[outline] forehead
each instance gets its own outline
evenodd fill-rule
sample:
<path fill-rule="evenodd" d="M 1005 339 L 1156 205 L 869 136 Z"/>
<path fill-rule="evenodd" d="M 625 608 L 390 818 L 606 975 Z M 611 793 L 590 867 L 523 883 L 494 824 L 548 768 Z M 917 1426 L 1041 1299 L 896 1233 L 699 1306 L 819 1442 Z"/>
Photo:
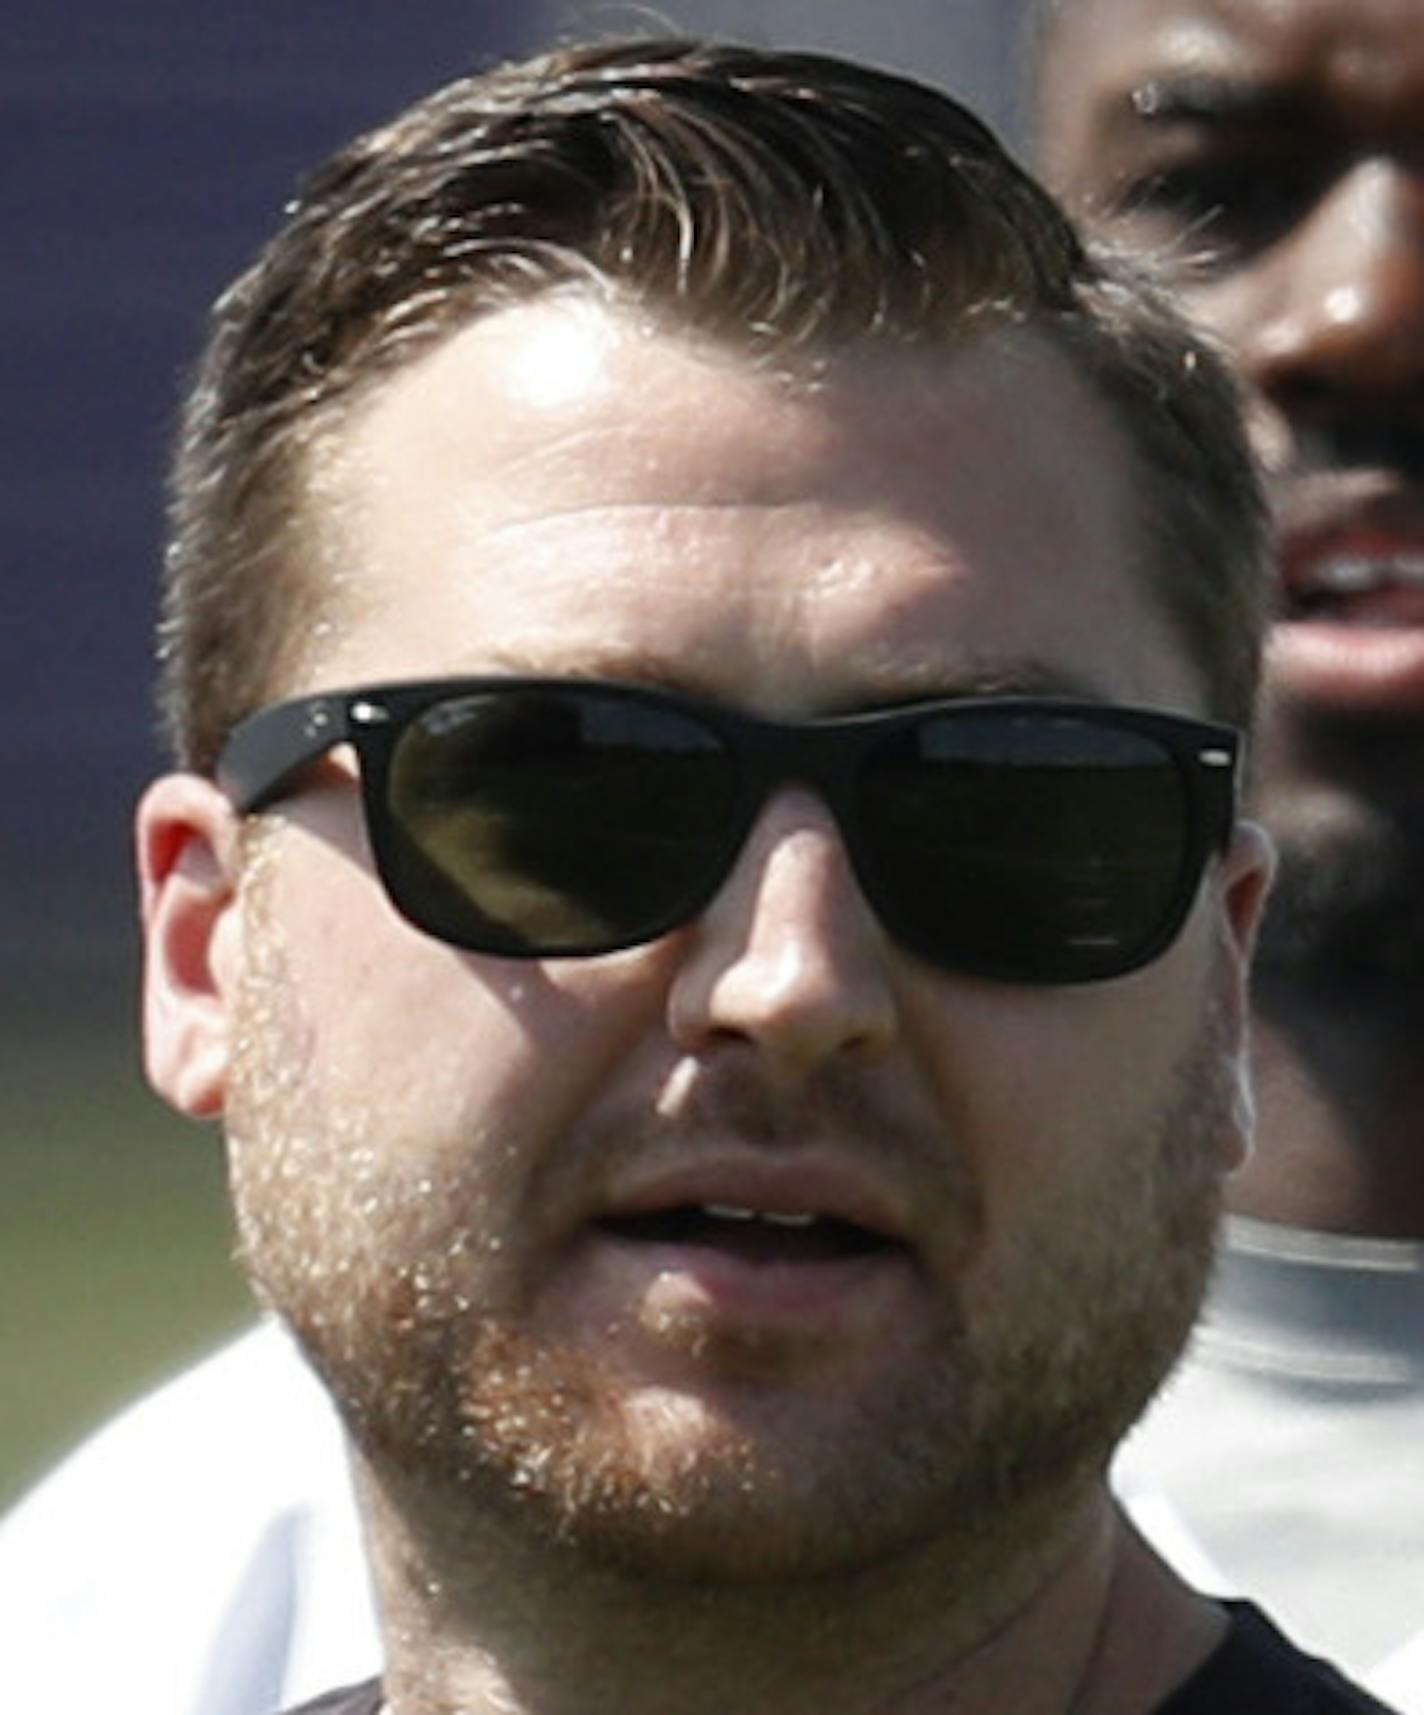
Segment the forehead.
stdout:
<path fill-rule="evenodd" d="M 1191 80 L 1202 79 L 1217 103 L 1223 100 L 1220 84 L 1267 85 L 1285 93 L 1276 116 L 1283 124 L 1307 110 L 1325 110 L 1334 120 L 1370 125 L 1382 120 L 1424 127 L 1424 10 L 1417 0 L 1064 0 L 1045 48 L 1041 71 L 1041 118 L 1047 139 L 1059 146 L 1086 124 L 1106 125 L 1119 113 L 1124 123 L 1153 117 L 1154 99 L 1164 119 L 1174 116 L 1163 96 L 1191 100 Z M 1176 80 L 1176 87 L 1161 91 L 1148 86 L 1161 79 Z"/>
<path fill-rule="evenodd" d="M 544 301 L 480 320 L 379 387 L 317 458 L 311 500 L 337 576 L 338 601 L 309 683 L 506 670 L 660 679 L 746 704 L 794 708 L 882 700 L 989 678 L 1053 678 L 1118 700 L 1195 700 L 1200 692 L 1135 576 L 1131 466 L 1118 429 L 1066 360 L 1034 335 L 998 334 L 952 354 L 863 348 L 780 372 L 583 301 Z"/>

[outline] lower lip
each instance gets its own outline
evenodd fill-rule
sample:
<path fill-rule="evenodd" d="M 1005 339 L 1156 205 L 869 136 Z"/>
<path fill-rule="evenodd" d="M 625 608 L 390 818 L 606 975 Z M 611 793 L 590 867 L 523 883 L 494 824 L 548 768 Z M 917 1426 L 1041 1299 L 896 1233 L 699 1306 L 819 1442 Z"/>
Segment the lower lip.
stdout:
<path fill-rule="evenodd" d="M 712 1324 L 770 1334 L 852 1337 L 856 1330 L 880 1327 L 891 1301 L 911 1289 L 915 1271 L 907 1252 L 895 1247 L 846 1258 L 799 1261 L 751 1260 L 710 1245 L 640 1242 L 600 1235 L 596 1245 L 598 1294 L 616 1297 L 624 1309 L 634 1306 L 645 1326 L 661 1316 L 700 1316 Z"/>
<path fill-rule="evenodd" d="M 1354 625 L 1321 621 L 1280 621 L 1270 631 L 1267 672 L 1278 689 L 1293 699 L 1362 712 L 1424 709 L 1424 625 Z"/>

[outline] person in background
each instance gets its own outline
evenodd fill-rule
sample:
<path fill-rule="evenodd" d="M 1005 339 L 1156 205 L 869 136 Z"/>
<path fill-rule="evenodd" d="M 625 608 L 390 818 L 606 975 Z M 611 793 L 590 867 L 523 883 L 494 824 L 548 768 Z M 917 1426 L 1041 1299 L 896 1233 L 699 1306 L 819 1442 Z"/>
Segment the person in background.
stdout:
<path fill-rule="evenodd" d="M 1258 1593 L 1299 1640 L 1339 1658 L 1410 1711 L 1424 1711 L 1424 1021 L 1424 7 L 1406 0 L 1059 0 L 1040 15 L 1034 123 L 1039 164 L 1089 231 L 1162 263 L 1189 310 L 1230 350 L 1251 390 L 1251 420 L 1275 515 L 1277 585 L 1254 804 L 1281 849 L 1281 877 L 1265 919 L 1253 990 L 1258 1149 L 1234 1182 L 1221 1274 L 1190 1359 L 1122 1467 L 1144 1523 L 1210 1586 Z"/>

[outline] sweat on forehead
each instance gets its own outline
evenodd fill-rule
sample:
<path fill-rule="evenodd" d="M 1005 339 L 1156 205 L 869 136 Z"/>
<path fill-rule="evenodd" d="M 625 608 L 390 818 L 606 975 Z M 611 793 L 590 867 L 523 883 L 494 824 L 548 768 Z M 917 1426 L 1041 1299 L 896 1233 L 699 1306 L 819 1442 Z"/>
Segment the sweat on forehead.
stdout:
<path fill-rule="evenodd" d="M 747 352 L 813 350 L 873 339 L 943 346 L 979 325 L 1034 319 L 1066 348 L 1121 416 L 1143 464 L 1143 500 L 1165 593 L 1225 715 L 1243 716 L 1254 670 L 1255 501 L 1228 382 L 1150 291 L 1087 256 L 1058 209 L 973 116 L 939 92 L 840 60 L 667 40 L 578 48 L 447 86 L 343 151 L 315 175 L 266 251 L 222 299 L 184 418 L 175 468 L 163 627 L 165 719 L 183 761 L 206 771 L 229 728 L 277 688 L 308 614 L 298 500 L 304 448 L 334 408 L 471 318 L 570 284 L 635 305 Z"/>
<path fill-rule="evenodd" d="M 763 368 L 704 340 L 670 334 L 583 300 L 530 303 L 473 323 L 373 391 L 316 450 L 312 502 L 325 563 L 341 573 L 321 651 L 302 667 L 304 685 L 462 671 L 517 643 L 490 604 L 515 601 L 518 633 L 535 630 L 550 578 L 572 587 L 558 623 L 557 670 L 619 676 L 618 620 L 607 594 L 636 583 L 640 639 L 648 641 L 659 605 L 678 634 L 707 584 L 720 588 L 717 656 L 825 655 L 824 699 L 875 698 L 879 680 L 866 653 L 899 663 L 884 694 L 903 695 L 903 601 L 917 577 L 932 589 L 962 566 L 1054 565 L 1043 545 L 1057 543 L 1064 574 L 1117 581 L 1133 510 L 1132 458 L 1117 423 L 1062 354 L 1027 330 L 1007 329 L 947 354 L 858 345 L 810 366 Z M 495 589 L 470 607 L 464 623 L 415 632 L 416 584 L 435 566 L 443 585 L 496 568 Z M 832 644 L 838 595 L 847 582 L 889 584 L 879 630 L 852 649 Z M 764 574 L 785 528 L 800 545 L 805 574 L 792 624 Z M 697 661 L 674 650 L 641 671 L 693 687 L 704 682 Z M 949 649 L 962 641 L 935 629 L 917 639 L 940 690 Z M 719 537 L 743 513 L 758 521 L 744 536 Z M 895 555 L 883 551 L 887 520 L 902 522 Z M 993 482 L 1006 469 L 1023 473 L 1015 490 Z M 547 672 L 549 640 L 541 635 L 533 658 Z"/>

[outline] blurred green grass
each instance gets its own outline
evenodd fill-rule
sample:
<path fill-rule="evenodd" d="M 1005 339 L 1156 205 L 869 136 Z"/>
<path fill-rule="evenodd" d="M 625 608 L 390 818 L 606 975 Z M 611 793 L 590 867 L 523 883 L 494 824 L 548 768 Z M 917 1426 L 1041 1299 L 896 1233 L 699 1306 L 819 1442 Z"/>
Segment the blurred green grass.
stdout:
<path fill-rule="evenodd" d="M 231 1236 L 224 1191 L 219 1132 L 179 1121 L 143 1085 L 131 1030 L 110 1022 L 60 1022 L 52 1017 L 6 1029 L 3 1156 L 0 1191 L 0 1509 L 118 1407 L 252 1317 L 250 1299 L 230 1259 Z"/>

